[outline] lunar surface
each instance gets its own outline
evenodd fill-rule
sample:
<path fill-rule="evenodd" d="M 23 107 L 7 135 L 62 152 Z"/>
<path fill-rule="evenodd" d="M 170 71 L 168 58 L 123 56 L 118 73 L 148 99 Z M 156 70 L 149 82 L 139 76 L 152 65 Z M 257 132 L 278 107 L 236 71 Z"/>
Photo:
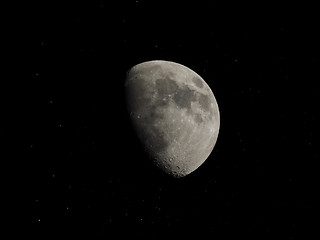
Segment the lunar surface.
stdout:
<path fill-rule="evenodd" d="M 220 123 L 219 109 L 215 98 L 210 88 L 204 80 L 196 73 L 190 69 L 180 64 L 172 62 L 159 60 L 155 60 L 139 64 L 131 68 L 128 72 L 125 85 L 126 91 L 127 107 L 135 130 L 139 139 L 155 165 L 168 174 L 175 177 L 182 177 L 187 175 L 197 169 L 208 157 L 212 151 L 217 140 Z"/>

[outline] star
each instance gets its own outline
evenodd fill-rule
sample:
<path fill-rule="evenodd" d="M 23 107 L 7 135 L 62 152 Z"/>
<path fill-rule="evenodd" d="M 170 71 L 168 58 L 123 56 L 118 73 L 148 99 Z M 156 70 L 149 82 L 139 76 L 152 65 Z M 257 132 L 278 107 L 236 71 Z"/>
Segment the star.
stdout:
<path fill-rule="evenodd" d="M 32 221 L 36 223 L 37 223 L 41 221 L 41 219 L 39 218 L 37 218 Z"/>

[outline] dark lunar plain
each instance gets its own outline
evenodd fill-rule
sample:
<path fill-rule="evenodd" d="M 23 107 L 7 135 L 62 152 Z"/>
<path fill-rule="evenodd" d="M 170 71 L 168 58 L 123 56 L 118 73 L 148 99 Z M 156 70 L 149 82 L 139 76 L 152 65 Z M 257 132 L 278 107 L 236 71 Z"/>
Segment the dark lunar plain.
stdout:
<path fill-rule="evenodd" d="M 10 64 L 9 74 L 1 79 L 0 114 L 0 155 L 5 188 L 10 190 L 1 197 L 9 202 L 2 206 L 10 212 L 5 222 L 10 225 L 10 236 L 20 235 L 28 239 L 75 238 L 101 239 L 207 239 L 317 239 L 316 196 L 318 191 L 319 129 L 320 76 L 319 31 L 316 8 L 290 5 L 252 5 L 209 2 L 203 5 L 186 1 L 180 7 L 161 1 L 137 1 L 112 3 L 92 0 L 84 3 L 79 1 L 58 3 L 13 3 L 12 12 L 4 21 L 10 33 L 2 35 L 11 43 L 2 47 L 11 52 L 5 62 Z M 199 74 L 211 88 L 218 102 L 220 114 L 220 131 L 214 150 L 204 164 L 185 178 L 173 179 L 159 172 L 146 157 L 133 133 L 125 107 L 124 86 L 126 71 L 136 64 L 156 59 L 172 61 L 185 65 Z"/>

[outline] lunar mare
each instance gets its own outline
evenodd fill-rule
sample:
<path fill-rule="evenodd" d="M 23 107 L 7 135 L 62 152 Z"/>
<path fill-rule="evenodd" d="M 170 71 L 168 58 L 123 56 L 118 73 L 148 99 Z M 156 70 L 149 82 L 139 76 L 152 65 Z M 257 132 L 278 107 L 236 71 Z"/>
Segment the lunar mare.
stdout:
<path fill-rule="evenodd" d="M 138 137 L 153 161 L 157 166 L 165 172 L 175 177 L 182 177 L 187 175 L 195 170 L 205 161 L 212 151 L 217 140 L 220 123 L 219 109 L 215 98 L 210 88 L 204 80 L 196 73 L 190 69 L 180 64 L 167 61 L 156 60 L 142 63 L 135 66 L 128 71 L 126 82 L 126 92 L 127 106 L 133 125 Z"/>

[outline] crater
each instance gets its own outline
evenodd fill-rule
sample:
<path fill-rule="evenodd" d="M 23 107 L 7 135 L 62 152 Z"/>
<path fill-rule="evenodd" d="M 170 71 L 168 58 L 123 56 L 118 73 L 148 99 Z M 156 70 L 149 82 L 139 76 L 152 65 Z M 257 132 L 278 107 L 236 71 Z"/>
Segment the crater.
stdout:
<path fill-rule="evenodd" d="M 193 77 L 192 81 L 197 87 L 202 88 L 203 87 L 203 83 L 201 79 L 199 77 L 195 76 L 196 77 Z"/>

